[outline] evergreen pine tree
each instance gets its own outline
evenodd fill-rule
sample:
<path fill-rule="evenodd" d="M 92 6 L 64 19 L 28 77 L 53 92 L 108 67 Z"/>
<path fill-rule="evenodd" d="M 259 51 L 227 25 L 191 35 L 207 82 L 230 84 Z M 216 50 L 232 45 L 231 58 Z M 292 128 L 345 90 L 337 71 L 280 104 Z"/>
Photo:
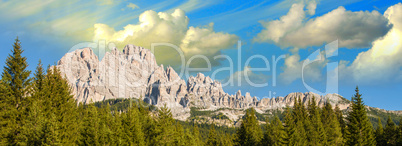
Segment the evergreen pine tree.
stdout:
<path fill-rule="evenodd" d="M 175 121 L 172 116 L 170 109 L 167 108 L 165 104 L 164 107 L 161 107 L 158 112 L 157 126 L 155 130 L 156 136 L 153 140 L 152 145 L 173 145 L 174 141 L 174 137 L 175 133 L 174 129 L 175 129 L 174 125 Z"/>
<path fill-rule="evenodd" d="M 203 143 L 200 137 L 199 131 L 198 127 L 196 123 L 194 123 L 192 135 L 193 135 L 194 141 L 196 143 L 192 144 L 195 146 L 199 146 L 203 145 Z"/>
<path fill-rule="evenodd" d="M 247 111 L 240 128 L 237 132 L 238 139 L 236 140 L 239 145 L 256 145 L 260 144 L 260 142 L 263 136 L 262 131 L 259 125 L 257 118 L 255 114 L 255 110 L 252 108 L 248 110 Z"/>
<path fill-rule="evenodd" d="M 23 130 L 21 134 L 24 134 L 27 139 L 19 144 L 26 145 L 41 145 L 43 136 L 43 127 L 45 123 L 45 119 L 39 106 L 37 101 L 32 101 L 30 104 L 29 109 L 27 112 L 25 123 L 22 129 Z"/>
<path fill-rule="evenodd" d="M 338 118 L 337 117 L 333 109 L 332 110 L 332 105 L 329 103 L 325 103 L 325 106 L 323 107 L 322 114 L 322 119 L 323 127 L 324 127 L 327 140 L 326 146 L 327 145 L 343 145 L 343 141 L 342 133 Z"/>
<path fill-rule="evenodd" d="M 142 132 L 142 127 L 140 121 L 138 108 L 136 106 L 132 106 L 127 112 L 127 116 L 123 123 L 124 123 L 124 129 L 127 134 L 130 145 L 143 145 L 145 144 L 143 130 Z"/>
<path fill-rule="evenodd" d="M 294 141 L 296 135 L 295 131 L 296 133 L 296 125 L 294 124 L 294 120 L 292 112 L 290 108 L 288 107 L 286 107 L 285 116 L 285 130 L 287 139 L 285 141 L 286 144 L 289 145 L 296 143 Z"/>
<path fill-rule="evenodd" d="M 70 86 L 65 78 L 63 78 L 58 68 L 54 67 L 48 69 L 47 73 L 43 82 L 43 101 L 42 105 L 44 109 L 43 110 L 46 117 L 50 117 L 48 116 L 52 113 L 57 114 L 56 119 L 58 127 L 58 134 L 60 138 L 60 142 L 63 144 L 69 144 L 78 143 L 80 136 L 79 134 L 80 124 L 77 119 L 78 117 L 77 104 L 71 92 Z"/>
<path fill-rule="evenodd" d="M 122 116 L 118 111 L 114 111 L 113 122 L 113 126 L 112 131 L 113 129 L 113 139 L 112 137 L 113 141 L 114 139 L 113 144 L 119 145 L 123 145 L 126 144 L 124 140 L 125 136 L 126 138 L 126 133 L 123 131 Z"/>
<path fill-rule="evenodd" d="M 343 116 L 342 112 L 339 107 L 340 106 L 336 105 L 335 110 L 335 114 L 339 123 L 339 127 L 340 126 L 343 140 L 345 143 L 346 137 L 346 123 Z"/>
<path fill-rule="evenodd" d="M 45 74 L 44 70 L 42 66 L 43 66 L 40 59 L 39 62 L 36 68 L 34 75 L 33 87 L 33 91 L 32 95 L 34 100 L 41 100 L 41 98 L 43 94 L 43 90 Z"/>
<path fill-rule="evenodd" d="M 99 119 L 100 117 L 99 124 L 99 134 L 99 143 L 102 145 L 111 145 L 114 140 L 112 127 L 113 123 L 113 119 L 112 115 L 110 111 L 110 106 L 108 102 L 106 105 L 107 106 L 101 106 L 103 107 L 99 108 Z"/>
<path fill-rule="evenodd" d="M 360 93 L 358 87 L 356 87 L 356 93 L 352 99 L 351 111 L 349 113 L 347 119 L 348 120 L 347 127 L 348 132 L 347 133 L 347 145 L 351 145 L 366 146 L 376 145 L 372 126 L 367 116 L 366 110 Z"/>
<path fill-rule="evenodd" d="M 45 119 L 42 108 L 42 103 L 40 99 L 42 91 L 43 82 L 44 74 L 41 62 L 40 60 L 39 63 L 36 69 L 34 76 L 33 80 L 34 78 L 32 89 L 34 90 L 30 91 L 31 96 L 26 98 L 25 105 L 26 105 L 22 113 L 26 118 L 21 119 L 23 123 L 24 123 L 22 127 L 22 131 L 20 134 L 20 138 L 25 138 L 20 140 L 18 144 L 21 145 L 25 145 L 30 144 L 35 145 L 39 145 L 42 143 L 41 138 L 42 140 L 43 131 L 42 129 L 45 123 Z"/>
<path fill-rule="evenodd" d="M 384 136 L 383 126 L 381 120 L 381 118 L 378 118 L 378 126 L 375 133 L 376 137 L 376 141 L 377 145 L 381 146 L 386 145 L 385 137 Z"/>
<path fill-rule="evenodd" d="M 397 135 L 397 126 L 396 128 L 395 124 L 390 117 L 390 115 L 387 120 L 387 122 L 384 130 L 384 134 L 385 140 L 387 145 L 396 145 Z"/>
<path fill-rule="evenodd" d="M 308 123 L 306 123 L 307 127 L 307 137 L 309 141 L 309 145 L 326 145 L 327 143 L 326 138 L 326 134 L 324 130 L 323 124 L 321 120 L 321 115 L 315 101 L 315 97 L 313 97 L 311 102 L 310 100 L 309 103 L 308 107 L 309 115 Z"/>
<path fill-rule="evenodd" d="M 43 132 L 42 145 L 49 146 L 61 145 L 59 137 L 58 130 L 57 119 L 55 114 L 51 113 L 49 116 L 49 118 L 45 120 L 44 129 L 43 127 Z"/>
<path fill-rule="evenodd" d="M 27 103 L 25 98 L 28 94 L 30 83 L 31 85 L 30 72 L 26 68 L 28 67 L 27 58 L 22 56 L 23 51 L 21 47 L 21 43 L 17 37 L 13 46 L 12 53 L 8 56 L 6 60 L 6 64 L 4 67 L 2 75 L 1 74 L 2 80 L 3 91 L 0 96 L 1 110 L 3 111 L 0 116 L 1 116 L 0 135 L 1 143 L 5 143 L 7 142 L 12 145 L 18 144 L 18 143 L 27 139 L 24 134 L 20 134 L 24 123 L 24 117 L 23 113 L 25 109 Z"/>
<path fill-rule="evenodd" d="M 307 134 L 304 127 L 305 126 L 302 121 L 298 121 L 296 124 L 296 129 L 294 137 L 291 137 L 294 139 L 290 141 L 294 143 L 291 143 L 291 145 L 299 145 L 301 146 L 308 145 L 308 140 L 305 138 L 307 138 Z"/>
<path fill-rule="evenodd" d="M 267 145 L 278 146 L 285 145 L 286 135 L 284 128 L 281 121 L 280 121 L 279 117 L 275 116 L 271 123 L 270 122 L 269 124 L 267 119 L 266 126 L 266 131 L 264 134 L 264 138 L 262 142 L 263 145 Z"/>
<path fill-rule="evenodd" d="M 294 123 L 296 127 L 295 129 L 295 133 L 296 133 L 293 138 L 295 143 L 293 144 L 298 145 L 306 145 L 308 141 L 307 136 L 306 128 L 309 124 L 309 120 L 305 119 L 308 117 L 306 109 L 303 103 L 302 102 L 300 97 L 298 97 L 297 100 L 295 98 L 295 104 L 292 111 L 293 111 Z"/>
<path fill-rule="evenodd" d="M 93 105 L 95 104 L 90 104 L 85 108 L 83 120 L 83 125 L 81 133 L 81 145 L 99 145 L 99 135 L 100 137 L 99 130 L 99 121 L 97 108 Z"/>
<path fill-rule="evenodd" d="M 144 140 L 147 145 L 150 145 L 152 141 L 153 138 L 157 136 L 157 134 L 155 130 L 157 126 L 157 122 L 156 124 L 155 121 L 150 115 L 150 111 L 147 109 L 145 108 L 149 108 L 146 104 L 146 103 L 141 100 L 138 100 L 140 119 L 142 120 L 140 120 L 144 135 Z M 142 99 L 142 97 L 139 98 Z"/>
<path fill-rule="evenodd" d="M 205 146 L 215 146 L 219 144 L 217 133 L 216 133 L 214 124 L 211 124 L 210 130 L 209 131 L 208 138 L 205 144 L 207 145 Z"/>

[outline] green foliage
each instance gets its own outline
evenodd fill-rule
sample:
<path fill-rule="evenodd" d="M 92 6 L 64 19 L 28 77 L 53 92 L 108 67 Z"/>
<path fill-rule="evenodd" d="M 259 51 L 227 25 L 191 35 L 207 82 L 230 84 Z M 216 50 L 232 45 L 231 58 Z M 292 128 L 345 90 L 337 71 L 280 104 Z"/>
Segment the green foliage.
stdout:
<path fill-rule="evenodd" d="M 205 116 L 211 116 L 212 113 L 214 113 L 214 111 L 204 111 L 197 109 L 199 108 L 191 107 L 190 110 L 190 117 Z"/>
<path fill-rule="evenodd" d="M 356 87 L 356 93 L 352 99 L 351 111 L 348 113 L 347 122 L 348 120 L 347 127 L 347 145 L 363 145 L 367 146 L 372 145 L 376 145 L 372 126 L 367 116 L 366 109 L 365 107 L 360 93 L 358 87 Z"/>
<path fill-rule="evenodd" d="M 70 86 L 69 86 L 67 81 L 62 76 L 60 72 L 56 67 L 48 68 L 47 74 L 44 80 L 43 95 L 44 113 L 48 118 L 49 114 L 56 114 L 56 120 L 58 127 L 59 139 L 62 144 L 66 144 L 77 143 L 79 139 L 79 126 L 78 117 L 77 104 L 71 92 Z"/>
<path fill-rule="evenodd" d="M 324 130 L 323 123 L 326 124 L 327 120 L 328 119 L 321 120 L 321 114 L 318 107 L 317 106 L 315 101 L 315 97 L 313 97 L 311 102 L 309 99 L 308 110 L 308 112 L 309 116 L 307 120 L 305 120 L 305 124 L 307 128 L 307 136 L 309 143 L 309 145 L 325 145 L 327 144 L 326 133 L 327 131 Z M 323 110 L 325 111 L 323 115 L 325 115 L 322 117 L 329 117 L 330 115 L 329 111 Z M 332 109 L 329 110 L 332 111 Z"/>
<path fill-rule="evenodd" d="M 299 98 L 294 101 L 294 105 L 292 110 L 291 111 L 288 107 L 286 111 L 285 123 L 287 136 L 288 138 L 286 143 L 289 145 L 307 145 L 307 141 L 306 124 L 305 116 L 306 118 L 307 116 L 306 110 L 303 105 L 300 98 Z"/>
<path fill-rule="evenodd" d="M 21 43 L 17 37 L 13 46 L 12 53 L 7 57 L 5 65 L 1 77 L 2 91 L 0 96 L 1 110 L 1 125 L 0 143 L 21 144 L 28 139 L 25 134 L 20 134 L 23 132 L 24 118 L 24 112 L 27 105 L 27 101 L 26 95 L 28 94 L 30 83 L 31 85 L 30 71 L 26 70 L 27 66 L 27 58 L 22 56 L 23 51 L 21 47 Z"/>
<path fill-rule="evenodd" d="M 255 110 L 253 109 L 249 109 L 251 110 L 247 110 L 246 113 L 245 117 L 243 120 L 239 130 L 237 131 L 236 136 L 237 136 L 235 140 L 236 141 L 236 145 L 256 145 L 260 144 L 263 134 L 261 129 L 259 125 L 259 123 L 255 114 Z"/>
<path fill-rule="evenodd" d="M 158 109 L 153 105 L 150 105 L 138 99 L 134 98 L 124 98 L 126 99 L 120 98 L 116 98 L 118 99 L 110 99 L 94 103 L 96 107 L 100 108 L 106 106 L 108 103 L 111 111 L 126 111 L 132 106 L 142 107 L 143 108 L 150 111 L 154 111 Z"/>
<path fill-rule="evenodd" d="M 230 120 L 230 118 L 225 115 L 224 114 L 220 112 L 220 113 L 212 116 L 211 118 L 214 119 L 225 119 Z"/>
<path fill-rule="evenodd" d="M 382 123 L 380 118 L 378 118 L 378 124 L 379 124 L 377 128 L 375 133 L 376 137 L 376 141 L 377 145 L 386 145 L 386 141 L 385 140 L 383 128 Z"/>
<path fill-rule="evenodd" d="M 396 145 L 397 143 L 397 135 L 398 133 L 397 128 L 395 124 L 391 119 L 389 116 L 384 130 L 384 132 L 385 140 L 387 145 Z"/>
<path fill-rule="evenodd" d="M 344 141 L 345 141 L 343 137 L 342 128 L 336 113 L 336 111 L 332 110 L 332 108 L 331 104 L 327 103 L 326 103 L 324 108 L 323 109 L 323 117 L 326 119 L 322 119 L 323 121 L 323 126 L 325 130 L 327 140 L 327 144 L 330 145 L 344 145 Z M 344 122 L 343 120 L 342 118 L 342 122 Z"/>
<path fill-rule="evenodd" d="M 215 146 L 219 144 L 218 138 L 217 134 L 215 130 L 215 125 L 212 124 L 210 129 L 209 132 L 208 139 L 207 139 L 205 144 L 207 145 L 205 146 Z"/>
<path fill-rule="evenodd" d="M 266 130 L 262 141 L 262 145 L 266 145 L 279 146 L 284 145 L 286 144 L 285 139 L 286 141 L 286 133 L 283 126 L 281 121 L 280 121 L 279 117 L 275 116 L 271 123 L 268 123 L 268 120 L 266 120 Z"/>
<path fill-rule="evenodd" d="M 81 130 L 81 145 L 91 145 L 91 144 L 95 145 L 99 145 L 99 128 L 99 115 L 97 109 L 93 104 L 89 104 L 85 109 L 83 115 L 83 124 Z"/>
<path fill-rule="evenodd" d="M 385 112 L 379 109 L 374 108 L 370 107 L 369 108 L 367 111 L 367 114 L 370 121 L 375 129 L 379 126 L 378 123 L 378 118 L 380 118 L 382 122 L 383 121 L 387 121 L 389 117 L 390 117 L 393 122 L 398 124 L 399 123 L 399 119 L 402 118 L 402 115 L 397 115 L 399 114 Z M 383 124 L 382 126 L 384 127 L 386 123 L 384 122 L 381 123 Z"/>
<path fill-rule="evenodd" d="M 343 142 L 344 143 L 346 139 L 346 124 L 343 114 L 338 105 L 336 105 L 335 110 L 335 115 L 338 121 L 339 125 L 341 129 L 342 136 Z"/>

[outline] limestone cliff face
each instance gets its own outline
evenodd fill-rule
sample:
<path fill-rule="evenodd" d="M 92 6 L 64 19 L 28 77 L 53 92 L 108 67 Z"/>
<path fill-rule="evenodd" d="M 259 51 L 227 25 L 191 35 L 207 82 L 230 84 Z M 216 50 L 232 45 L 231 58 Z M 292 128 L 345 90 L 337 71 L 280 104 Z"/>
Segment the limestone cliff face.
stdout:
<path fill-rule="evenodd" d="M 57 66 L 65 76 L 69 82 L 73 90 L 74 96 L 78 102 L 86 103 L 118 98 L 140 98 L 146 102 L 157 106 L 161 106 L 165 105 L 171 109 L 174 117 L 181 120 L 186 120 L 189 116 L 190 107 L 195 107 L 212 110 L 221 108 L 244 109 L 252 107 L 256 108 L 258 112 L 262 112 L 272 109 L 281 109 L 287 106 L 293 106 L 294 100 L 300 97 L 305 104 L 315 96 L 317 103 L 321 106 L 326 102 L 333 104 L 339 104 L 341 109 L 345 109 L 349 106 L 349 102 L 338 94 L 330 94 L 323 96 L 318 95 L 314 93 L 291 93 L 285 97 L 267 98 L 259 100 L 255 97 L 251 97 L 249 92 L 242 95 L 239 90 L 234 96 L 224 92 L 221 83 L 213 80 L 209 77 L 199 73 L 194 77 L 189 77 L 186 83 L 171 67 L 158 66 L 154 56 L 150 50 L 140 47 L 132 45 L 127 45 L 121 52 L 115 48 L 110 51 L 105 53 L 101 61 L 100 61 L 91 48 L 87 48 L 76 50 L 67 54 L 58 62 Z"/>

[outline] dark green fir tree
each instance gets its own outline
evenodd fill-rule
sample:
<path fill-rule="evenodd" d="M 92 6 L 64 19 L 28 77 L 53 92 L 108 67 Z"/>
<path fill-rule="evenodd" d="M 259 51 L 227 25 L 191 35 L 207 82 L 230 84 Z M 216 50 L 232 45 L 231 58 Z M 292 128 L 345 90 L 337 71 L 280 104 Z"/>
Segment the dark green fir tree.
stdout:
<path fill-rule="evenodd" d="M 356 94 L 352 97 L 352 101 L 351 110 L 348 114 L 347 121 L 348 121 L 347 126 L 347 145 L 367 146 L 371 146 L 376 145 L 376 143 L 372 125 L 368 119 L 366 109 L 363 100 L 359 91 L 358 87 L 356 87 Z"/>

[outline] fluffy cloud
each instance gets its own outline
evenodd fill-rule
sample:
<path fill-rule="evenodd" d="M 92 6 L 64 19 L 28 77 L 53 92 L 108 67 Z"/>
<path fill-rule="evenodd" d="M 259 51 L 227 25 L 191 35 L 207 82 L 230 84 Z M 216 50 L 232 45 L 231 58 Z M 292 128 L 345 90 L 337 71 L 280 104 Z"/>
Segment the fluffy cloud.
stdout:
<path fill-rule="evenodd" d="M 288 13 L 280 18 L 281 19 L 261 23 L 265 29 L 260 32 L 253 40 L 257 42 L 272 42 L 277 44 L 282 47 L 289 47 L 304 48 L 310 46 L 320 46 L 324 44 L 339 39 L 339 47 L 358 48 L 370 47 L 373 41 L 385 35 L 391 27 L 388 23 L 387 19 L 377 11 L 356 11 L 358 12 L 347 11 L 344 7 L 340 7 L 326 14 L 307 20 L 306 15 L 312 15 L 315 13 L 316 3 L 312 2 L 307 4 L 306 9 L 308 10 L 304 10 L 305 4 L 293 4 Z"/>
<path fill-rule="evenodd" d="M 201 27 L 188 27 L 189 19 L 182 10 L 176 9 L 173 13 L 157 12 L 151 10 L 143 12 L 139 17 L 139 22 L 136 24 L 130 24 L 124 27 L 124 29 L 117 31 L 113 28 L 105 24 L 94 24 L 94 40 L 104 40 L 115 43 L 118 48 L 122 48 L 124 45 L 131 44 L 142 46 L 146 48 L 151 48 L 151 43 L 170 43 L 179 47 L 187 59 L 194 55 L 205 55 L 211 62 L 214 66 L 219 63 L 210 57 L 214 55 L 219 54 L 221 49 L 226 49 L 232 47 L 236 42 L 238 38 L 236 35 L 219 32 L 215 32 L 213 29 L 213 23 L 211 23 L 207 26 Z M 180 64 L 180 57 L 177 57 L 178 53 L 171 49 L 162 47 L 161 49 L 156 48 L 155 53 L 158 63 L 169 64 L 174 66 Z"/>
<path fill-rule="evenodd" d="M 252 71 L 252 68 L 249 66 L 245 66 L 243 70 L 242 71 L 238 71 L 229 76 L 225 79 L 221 81 L 224 85 L 225 84 L 229 83 L 229 86 L 232 81 L 233 85 L 237 85 L 240 81 L 241 85 L 247 85 L 256 87 L 267 86 L 268 84 L 268 80 L 270 76 L 263 74 L 258 74 Z M 265 84 L 267 85 L 264 85 Z"/>
<path fill-rule="evenodd" d="M 400 3 L 395 5 L 388 8 L 384 14 L 384 15 L 389 21 L 389 23 L 393 25 L 392 29 L 382 38 L 376 40 L 372 43 L 372 47 L 368 51 L 359 53 L 355 60 L 348 66 L 348 62 L 342 60 L 340 67 L 339 66 L 340 76 L 344 79 L 352 79 L 360 83 L 368 83 L 393 82 L 402 80 L 402 38 L 402 4 Z"/>
<path fill-rule="evenodd" d="M 389 23 L 388 25 L 393 27 L 384 36 L 377 39 L 372 42 L 372 46 L 369 50 L 359 53 L 352 62 L 341 60 L 338 67 L 339 77 L 342 81 L 350 82 L 354 84 L 377 84 L 381 83 L 398 82 L 402 80 L 402 25 L 402 4 L 400 3 L 388 8 L 384 15 Z M 304 60 L 301 60 L 299 54 L 291 55 L 285 59 L 285 66 L 281 68 L 283 71 L 279 76 L 281 82 L 287 84 L 291 83 L 296 80 L 301 78 L 303 70 L 304 75 L 304 79 L 316 81 L 320 81 L 322 78 L 322 70 L 327 66 L 328 60 L 323 56 L 324 52 L 320 52 L 321 56 L 312 59 L 308 58 Z M 302 71 L 302 66 L 304 62 L 311 62 L 315 60 L 315 62 L 306 66 Z M 326 54 L 335 52 L 330 48 Z M 317 59 L 322 58 L 324 59 Z"/>
<path fill-rule="evenodd" d="M 281 84 L 289 84 L 298 79 L 301 79 L 303 74 L 303 78 L 308 81 L 321 81 L 322 79 L 322 70 L 326 65 L 328 61 L 329 60 L 326 60 L 324 56 L 324 52 L 320 52 L 322 53 L 316 54 L 320 56 L 315 56 L 312 58 L 308 58 L 304 60 L 300 60 L 300 56 L 297 54 L 291 55 L 285 58 L 285 65 L 281 68 L 283 71 L 279 76 L 279 80 Z M 307 64 L 304 67 L 303 69 L 303 64 Z"/>

